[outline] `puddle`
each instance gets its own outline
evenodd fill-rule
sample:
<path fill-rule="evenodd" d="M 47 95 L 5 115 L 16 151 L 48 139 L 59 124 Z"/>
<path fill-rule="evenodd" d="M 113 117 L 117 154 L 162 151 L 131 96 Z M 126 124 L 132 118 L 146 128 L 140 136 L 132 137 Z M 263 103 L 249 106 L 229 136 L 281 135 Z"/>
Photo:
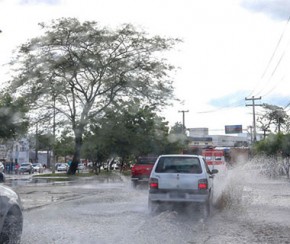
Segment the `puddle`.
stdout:
<path fill-rule="evenodd" d="M 54 178 L 24 178 L 22 179 L 18 178 L 16 179 L 12 178 L 6 180 L 5 184 L 11 187 L 22 186 L 34 184 L 50 184 L 48 185 L 55 184 L 60 184 L 65 185 L 69 183 L 70 182 L 68 178 L 67 179 L 65 178 L 58 179 Z"/>

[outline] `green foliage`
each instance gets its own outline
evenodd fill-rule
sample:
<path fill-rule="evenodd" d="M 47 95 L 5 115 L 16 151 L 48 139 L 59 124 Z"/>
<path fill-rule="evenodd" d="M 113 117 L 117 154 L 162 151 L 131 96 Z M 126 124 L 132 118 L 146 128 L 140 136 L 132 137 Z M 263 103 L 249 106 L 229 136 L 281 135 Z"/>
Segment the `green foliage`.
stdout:
<path fill-rule="evenodd" d="M 51 149 L 53 145 L 53 136 L 50 134 L 37 134 L 36 137 L 37 142 L 36 146 L 37 144 L 37 149 L 40 150 L 51 150 Z"/>
<path fill-rule="evenodd" d="M 59 138 L 56 139 L 55 147 L 54 148 L 56 156 L 57 157 L 65 157 L 69 155 L 73 155 L 74 151 L 74 137 L 66 130 L 64 130 Z"/>
<path fill-rule="evenodd" d="M 175 150 L 177 149 L 176 153 L 178 153 L 183 149 L 187 149 L 188 142 L 189 142 L 187 137 L 185 133 L 184 135 L 184 128 L 182 123 L 178 122 L 176 122 L 172 128 L 170 130 L 169 139 L 171 147 L 173 144 L 175 148 Z"/>
<path fill-rule="evenodd" d="M 2 139 L 6 139 L 15 138 L 16 136 L 20 136 L 26 133 L 29 124 L 27 119 L 25 115 L 28 110 L 23 99 L 19 99 L 13 100 L 12 96 L 6 93 L 0 97 L 0 121 L 1 125 L 0 130 L 0 138 Z"/>
<path fill-rule="evenodd" d="M 183 125 L 182 123 L 178 122 L 177 121 L 171 129 L 170 128 L 170 133 L 173 134 L 182 134 L 184 130 Z"/>
<path fill-rule="evenodd" d="M 271 134 L 265 139 L 256 143 L 254 147 L 254 152 L 257 154 L 263 154 L 269 156 L 276 156 L 280 155 L 284 157 L 288 157 L 290 154 L 290 134 L 285 134 L 280 133 L 276 134 Z"/>
<path fill-rule="evenodd" d="M 95 155 L 98 159 L 101 155 L 103 160 L 108 158 L 108 157 L 113 155 L 118 156 L 125 160 L 129 161 L 129 159 L 142 155 L 158 155 L 164 153 L 177 152 L 176 145 L 177 144 L 169 142 L 168 137 L 168 131 L 169 129 L 167 124 L 162 117 L 157 116 L 153 109 L 148 106 L 137 108 L 135 103 L 135 106 L 124 107 L 117 110 L 110 110 L 106 111 L 106 115 L 91 128 L 92 133 L 87 135 L 84 140 L 84 148 L 89 148 L 91 153 L 90 155 Z"/>

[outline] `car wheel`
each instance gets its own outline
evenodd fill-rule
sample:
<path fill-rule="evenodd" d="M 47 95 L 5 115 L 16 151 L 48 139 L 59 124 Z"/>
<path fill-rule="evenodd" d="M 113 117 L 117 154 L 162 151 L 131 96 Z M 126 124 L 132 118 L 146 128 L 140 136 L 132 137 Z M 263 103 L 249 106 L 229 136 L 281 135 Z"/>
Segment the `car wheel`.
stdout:
<path fill-rule="evenodd" d="M 159 204 L 155 201 L 148 200 L 148 207 L 149 213 L 153 215 L 157 213 L 158 212 Z"/>
<path fill-rule="evenodd" d="M 210 197 L 207 202 L 204 204 L 203 205 L 203 216 L 205 219 L 210 217 L 212 213 L 213 203 L 212 205 L 212 200 Z"/>
<path fill-rule="evenodd" d="M 0 243 L 8 243 L 19 244 L 21 239 L 22 229 L 23 222 L 22 221 L 22 214 L 21 214 L 19 209 L 14 208 L 13 210 L 8 213 L 4 222 L 4 223 L 1 235 L 0 236 Z"/>
<path fill-rule="evenodd" d="M 132 180 L 132 184 L 133 188 L 136 188 L 138 186 L 138 182 L 134 180 L 133 182 Z"/>

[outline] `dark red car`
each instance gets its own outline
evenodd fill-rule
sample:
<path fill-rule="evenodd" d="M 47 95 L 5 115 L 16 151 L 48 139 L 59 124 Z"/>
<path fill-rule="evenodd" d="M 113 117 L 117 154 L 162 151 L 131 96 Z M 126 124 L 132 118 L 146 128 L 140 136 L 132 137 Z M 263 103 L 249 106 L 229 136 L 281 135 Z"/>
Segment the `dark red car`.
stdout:
<path fill-rule="evenodd" d="M 134 188 L 135 187 L 142 182 L 146 182 L 145 183 L 149 181 L 149 177 L 154 164 L 158 157 L 156 156 L 145 156 L 143 157 L 139 157 L 137 160 L 136 164 L 133 165 L 131 169 L 131 180 Z"/>

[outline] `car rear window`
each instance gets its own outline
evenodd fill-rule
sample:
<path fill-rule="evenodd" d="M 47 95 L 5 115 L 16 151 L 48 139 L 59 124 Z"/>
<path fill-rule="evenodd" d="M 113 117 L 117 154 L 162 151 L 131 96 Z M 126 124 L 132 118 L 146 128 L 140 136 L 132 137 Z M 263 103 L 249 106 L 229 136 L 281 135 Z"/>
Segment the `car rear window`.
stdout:
<path fill-rule="evenodd" d="M 137 164 L 154 164 L 157 158 L 158 157 L 139 157 L 137 161 Z"/>
<path fill-rule="evenodd" d="M 199 158 L 195 157 L 161 157 L 159 160 L 155 170 L 155 172 L 160 173 L 192 173 L 197 174 L 202 173 L 202 170 Z"/>

